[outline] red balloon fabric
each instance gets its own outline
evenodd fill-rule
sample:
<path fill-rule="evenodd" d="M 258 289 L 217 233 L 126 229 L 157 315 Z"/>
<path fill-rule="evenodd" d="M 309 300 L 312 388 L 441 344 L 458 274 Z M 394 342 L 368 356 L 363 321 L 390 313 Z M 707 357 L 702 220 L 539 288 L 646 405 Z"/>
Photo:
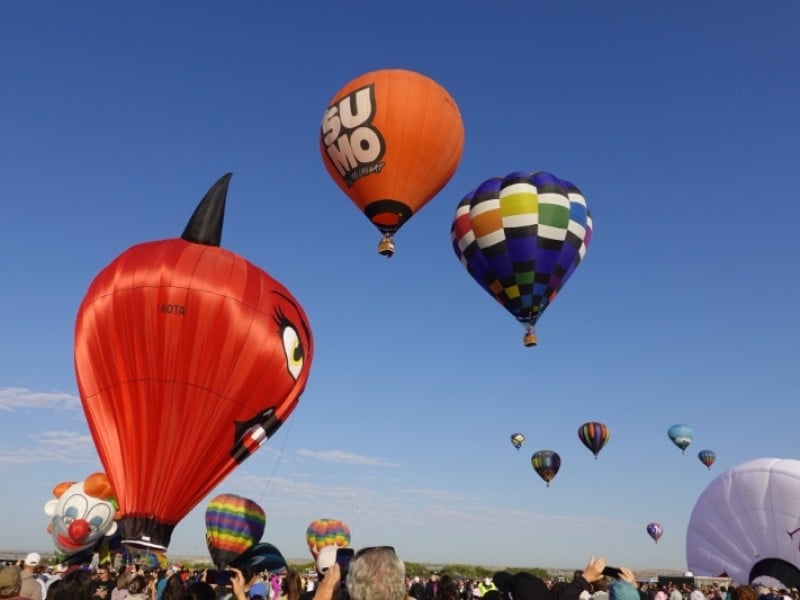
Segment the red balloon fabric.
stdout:
<path fill-rule="evenodd" d="M 190 233 L 191 222 L 183 237 L 140 244 L 126 250 L 95 277 L 79 309 L 75 330 L 74 358 L 80 396 L 94 441 L 119 503 L 123 540 L 166 549 L 174 526 L 232 470 L 266 441 L 289 416 L 305 387 L 312 356 L 312 334 L 302 308 L 285 287 L 249 261 Z M 222 202 L 218 224 L 220 231 L 229 174 L 211 188 L 195 214 L 209 201 Z"/>

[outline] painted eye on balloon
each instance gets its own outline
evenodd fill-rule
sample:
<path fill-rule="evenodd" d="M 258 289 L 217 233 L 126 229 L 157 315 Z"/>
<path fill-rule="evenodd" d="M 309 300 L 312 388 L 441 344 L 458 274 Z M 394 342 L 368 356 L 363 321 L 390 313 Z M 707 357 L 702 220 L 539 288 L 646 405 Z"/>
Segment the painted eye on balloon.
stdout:
<path fill-rule="evenodd" d="M 304 350 L 296 329 L 292 325 L 285 323 L 281 332 L 283 346 L 286 357 L 288 370 L 292 377 L 296 380 L 302 370 L 304 362 Z"/>
<path fill-rule="evenodd" d="M 90 529 L 92 532 L 99 530 L 113 519 L 113 515 L 109 507 L 104 504 L 97 504 L 90 508 L 86 517 L 86 519 L 90 525 Z"/>
<path fill-rule="evenodd" d="M 74 520 L 79 518 L 83 518 L 88 508 L 88 500 L 84 495 L 78 494 L 73 494 L 64 501 L 62 512 L 64 522 L 68 524 Z"/>

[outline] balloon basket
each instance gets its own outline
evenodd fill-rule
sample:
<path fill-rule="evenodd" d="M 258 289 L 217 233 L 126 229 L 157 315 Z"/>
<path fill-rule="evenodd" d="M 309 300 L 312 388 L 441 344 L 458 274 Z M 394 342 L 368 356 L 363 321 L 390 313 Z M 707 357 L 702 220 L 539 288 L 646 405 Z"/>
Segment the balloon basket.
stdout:
<path fill-rule="evenodd" d="M 536 335 L 532 327 L 528 327 L 523 338 L 523 342 L 526 347 L 536 346 L 538 344 L 538 340 Z"/>
<path fill-rule="evenodd" d="M 378 245 L 378 253 L 388 258 L 392 257 L 395 251 L 395 245 L 391 237 L 387 233 Z"/>

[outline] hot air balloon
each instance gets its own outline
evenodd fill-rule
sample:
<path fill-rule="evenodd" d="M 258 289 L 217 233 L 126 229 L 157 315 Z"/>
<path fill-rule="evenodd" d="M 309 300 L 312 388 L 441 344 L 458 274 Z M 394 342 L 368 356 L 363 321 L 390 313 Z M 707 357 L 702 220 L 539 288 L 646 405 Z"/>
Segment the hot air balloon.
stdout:
<path fill-rule="evenodd" d="M 565 284 L 584 257 L 592 238 L 592 218 L 582 194 L 575 185 L 546 172 L 516 172 L 486 180 L 460 201 L 450 230 L 452 245 L 457 257 L 477 283 L 527 328 L 522 342 L 527 346 L 536 345 L 535 324 Z"/>
<path fill-rule="evenodd" d="M 646 527 L 647 534 L 657 543 L 663 533 L 663 528 L 660 524 L 656 522 L 651 522 Z"/>
<path fill-rule="evenodd" d="M 224 569 L 234 560 L 260 541 L 264 531 L 266 520 L 266 515 L 263 509 L 253 500 L 234 494 L 221 494 L 214 497 L 207 506 L 205 514 L 206 534 L 206 541 L 212 560 L 218 569 Z"/>
<path fill-rule="evenodd" d="M 682 424 L 672 425 L 668 430 L 668 436 L 675 445 L 681 449 L 682 453 L 684 453 L 686 448 L 691 444 L 693 436 L 693 431 L 689 426 Z"/>
<path fill-rule="evenodd" d="M 316 559 L 320 550 L 325 546 L 349 547 L 350 543 L 350 530 L 346 523 L 336 519 L 325 518 L 318 519 L 310 523 L 307 529 L 306 536 L 307 543 L 312 556 Z"/>
<path fill-rule="evenodd" d="M 49 500 L 44 507 L 45 514 L 51 517 L 47 530 L 52 536 L 57 558 L 61 561 L 79 557 L 87 553 L 90 559 L 93 551 L 101 545 L 105 538 L 113 536 L 117 531 L 117 504 L 109 478 L 103 473 L 93 473 L 84 480 L 79 482 L 68 481 L 57 484 L 53 489 L 54 499 Z"/>
<path fill-rule="evenodd" d="M 610 439 L 610 432 L 605 424 L 598 422 L 586 422 L 578 428 L 578 436 L 580 440 L 594 455 L 595 459 L 597 459 L 598 454 Z"/>
<path fill-rule="evenodd" d="M 519 450 L 525 441 L 525 436 L 521 433 L 515 433 L 510 436 L 511 442 L 513 446 Z"/>
<path fill-rule="evenodd" d="M 288 566 L 286 561 L 279 549 L 270 543 L 261 542 L 254 545 L 243 554 L 232 561 L 230 566 L 236 568 L 248 571 L 252 573 L 256 573 L 267 571 L 271 574 L 285 570 Z"/>
<path fill-rule="evenodd" d="M 541 478 L 547 483 L 548 488 L 551 481 L 559 471 L 561 462 L 560 456 L 556 452 L 549 450 L 541 450 L 534 453 L 531 458 L 531 462 L 534 469 Z"/>
<path fill-rule="evenodd" d="M 387 69 L 369 72 L 353 79 L 335 94 L 324 114 L 320 131 L 320 148 L 326 169 L 339 187 L 384 236 L 377 247 L 380 254 L 391 258 L 395 249 L 392 237 L 404 224 L 443 188 L 453 175 L 460 161 L 464 143 L 464 127 L 459 110 L 454 100 L 442 86 L 428 77 L 412 71 L 400 69 Z"/>
<path fill-rule="evenodd" d="M 716 455 L 714 451 L 706 449 L 699 451 L 698 456 L 699 460 L 710 470 L 716 459 Z"/>
<path fill-rule="evenodd" d="M 787 589 L 800 586 L 800 467 L 800 460 L 780 458 L 759 458 L 738 465 L 724 472 L 711 481 L 696 501 L 689 520 L 686 535 L 686 558 L 688 567 L 698 576 L 716 576 L 724 572 L 736 582 L 750 583 L 759 578 L 778 579 Z"/>
<path fill-rule="evenodd" d="M 117 497 L 124 545 L 166 551 L 174 526 L 228 474 L 269 439 L 292 412 L 306 384 L 313 353 L 311 331 L 302 307 L 284 286 L 244 258 L 220 247 L 225 202 L 230 173 L 217 180 L 198 206 L 181 237 L 136 245 L 123 252 L 94 278 L 80 306 L 75 327 L 74 362 L 81 400 L 97 451 Z"/>

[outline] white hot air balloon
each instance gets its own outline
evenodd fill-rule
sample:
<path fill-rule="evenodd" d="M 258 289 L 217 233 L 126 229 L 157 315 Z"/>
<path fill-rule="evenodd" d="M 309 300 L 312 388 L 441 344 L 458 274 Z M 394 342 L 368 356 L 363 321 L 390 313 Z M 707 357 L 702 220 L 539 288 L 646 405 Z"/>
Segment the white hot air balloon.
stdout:
<path fill-rule="evenodd" d="M 688 567 L 695 575 L 706 576 L 728 575 L 736 585 L 749 583 L 760 577 L 768 576 L 782 582 L 787 588 L 800 586 L 800 460 L 764 458 L 743 463 L 723 473 L 713 480 L 701 494 L 691 514 L 686 537 L 686 552 Z"/>

